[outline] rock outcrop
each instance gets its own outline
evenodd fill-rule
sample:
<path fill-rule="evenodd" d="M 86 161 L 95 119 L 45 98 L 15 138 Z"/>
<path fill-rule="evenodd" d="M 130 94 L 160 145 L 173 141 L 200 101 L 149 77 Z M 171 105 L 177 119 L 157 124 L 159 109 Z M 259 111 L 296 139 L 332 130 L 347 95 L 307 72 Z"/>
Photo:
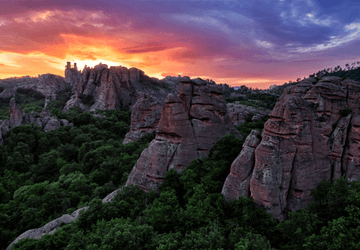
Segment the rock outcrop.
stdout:
<path fill-rule="evenodd" d="M 38 80 L 38 82 L 34 84 L 28 84 L 23 87 L 26 88 L 30 88 L 34 90 L 43 94 L 46 98 L 46 100 L 56 99 L 56 93 L 67 88 L 69 88 L 70 85 L 66 82 L 65 81 L 63 77 L 57 75 L 49 74 L 42 74 L 44 75 L 39 75 Z"/>
<path fill-rule="evenodd" d="M 136 102 L 140 92 L 146 92 L 147 96 L 156 98 L 161 104 L 168 94 L 176 92 L 177 86 L 182 77 L 168 77 L 162 80 L 148 77 L 144 72 L 136 68 L 128 68 L 121 66 L 111 66 L 110 68 L 105 64 L 100 64 L 92 68 L 85 66 L 80 75 L 79 72 L 71 67 L 68 63 L 65 73 L 65 81 L 72 85 L 74 82 L 74 94 L 65 106 L 64 111 L 68 111 L 70 107 L 79 107 L 85 110 L 93 111 L 97 109 L 119 109 L 122 107 L 132 107 Z M 86 107 L 81 99 L 85 96 L 91 96 L 95 102 Z"/>
<path fill-rule="evenodd" d="M 265 110 L 267 109 L 262 110 L 252 107 L 240 104 L 227 103 L 227 110 L 232 122 L 234 126 L 239 126 L 244 123 L 245 123 L 247 116 L 248 118 L 251 114 L 252 116 L 252 121 L 259 120 L 264 116 L 269 114 L 271 110 Z"/>
<path fill-rule="evenodd" d="M 167 172 L 170 168 L 180 172 L 194 159 L 206 157 L 213 144 L 227 134 L 232 133 L 239 138 L 241 136 L 231 123 L 229 116 L 227 115 L 226 102 L 222 94 L 222 90 L 221 86 L 213 85 L 199 79 L 192 80 L 181 81 L 178 88 L 178 96 L 169 94 L 163 104 L 161 111 L 161 117 L 157 129 L 156 137 L 142 153 L 139 159 L 129 175 L 126 185 L 134 184 L 147 191 L 151 188 L 157 190 Z"/>
<path fill-rule="evenodd" d="M 142 136 L 155 131 L 159 122 L 161 116 L 161 112 L 162 104 L 156 99 L 150 96 L 148 96 L 143 92 L 138 98 L 137 102 L 135 104 L 132 109 L 131 118 L 130 131 L 126 135 L 123 144 L 127 144 L 126 143 L 140 140 Z"/>
<path fill-rule="evenodd" d="M 12 98 L 10 101 L 9 107 L 10 119 L 10 124 L 11 128 L 18 126 L 22 124 L 23 118 L 25 116 L 25 112 L 20 109 L 20 108 L 16 106 L 15 98 Z"/>
<path fill-rule="evenodd" d="M 81 76 L 81 71 L 78 71 L 76 63 L 74 63 L 74 67 L 72 69 L 71 64 L 71 62 L 67 62 L 67 64 L 65 68 L 65 82 L 69 84 L 72 87 L 74 87 L 76 83 L 80 80 Z"/>
<path fill-rule="evenodd" d="M 44 226 L 40 228 L 35 229 L 31 229 L 25 232 L 16 238 L 6 249 L 11 249 L 12 246 L 22 239 L 26 238 L 35 239 L 39 239 L 43 236 L 47 234 L 53 234 L 59 228 L 62 223 L 68 224 L 76 220 L 77 220 L 80 215 L 80 211 L 85 211 L 90 207 L 85 207 L 78 209 L 71 214 L 72 215 L 66 214 L 62 215 L 62 216 L 52 221 L 51 221 Z"/>
<path fill-rule="evenodd" d="M 288 211 L 294 211 L 308 205 L 311 201 L 310 190 L 316 188 L 321 181 L 344 176 L 350 180 L 360 180 L 360 160 L 358 150 L 360 146 L 360 83 L 350 80 L 343 80 L 337 77 L 324 77 L 318 82 L 313 78 L 306 79 L 294 86 L 287 88 L 277 103 L 264 127 L 260 144 L 255 148 L 255 160 L 253 164 L 251 160 L 244 161 L 241 165 L 254 165 L 250 180 L 250 193 L 255 202 L 263 206 L 277 218 L 284 219 Z M 235 172 L 231 172 L 223 188 L 223 193 L 227 199 L 234 199 L 238 193 L 232 194 L 229 190 L 233 189 L 240 190 L 244 182 L 242 177 L 235 181 L 230 181 Z"/>
<path fill-rule="evenodd" d="M 0 98 L 13 97 L 15 96 L 17 87 L 13 87 L 15 88 L 7 89 L 6 89 L 0 93 Z"/>
<path fill-rule="evenodd" d="M 144 77 L 144 72 L 135 68 L 126 69 L 126 67 L 118 66 L 108 68 L 107 64 L 100 64 L 92 68 L 88 67 L 84 67 L 81 77 L 75 84 L 75 94 L 66 105 L 65 110 L 70 108 L 74 98 L 77 98 L 81 95 L 92 96 L 95 102 L 90 108 L 90 110 L 103 109 L 119 109 L 123 106 L 128 107 L 136 102 L 135 98 L 136 94 L 135 90 L 131 84 L 132 81 L 141 81 Z"/>
<path fill-rule="evenodd" d="M 1 134 L 5 134 L 9 132 L 9 130 L 20 125 L 28 125 L 32 123 L 37 126 L 44 127 L 44 131 L 47 132 L 51 131 L 51 130 L 59 128 L 62 124 L 63 126 L 72 125 L 68 121 L 64 119 L 60 122 L 56 117 L 52 117 L 49 110 L 44 107 L 38 118 L 38 112 L 32 112 L 27 114 L 18 107 L 16 106 L 15 97 L 10 100 L 9 114 L 10 112 L 10 120 L 1 121 L 3 122 L 0 125 L 0 146 L 3 142 Z"/>
<path fill-rule="evenodd" d="M 225 181 L 223 188 L 222 193 L 227 200 L 231 200 L 236 199 L 241 196 L 248 198 L 250 194 L 250 180 L 251 178 L 255 160 L 255 148 L 259 145 L 261 137 L 260 136 L 260 132 L 256 130 L 252 130 L 244 142 L 243 147 L 238 157 L 234 161 L 231 166 L 230 173 Z"/>

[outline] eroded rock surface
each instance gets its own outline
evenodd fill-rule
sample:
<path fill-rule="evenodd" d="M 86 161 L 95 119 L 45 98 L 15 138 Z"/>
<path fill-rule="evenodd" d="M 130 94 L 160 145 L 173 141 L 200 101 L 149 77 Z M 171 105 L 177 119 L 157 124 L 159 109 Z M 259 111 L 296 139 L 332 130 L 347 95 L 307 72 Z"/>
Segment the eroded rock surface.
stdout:
<path fill-rule="evenodd" d="M 65 81 L 63 77 L 57 75 L 49 74 L 42 74 L 44 75 L 39 75 L 38 80 L 38 82 L 34 84 L 28 84 L 23 87 L 26 88 L 30 88 L 43 94 L 46 98 L 48 100 L 52 99 L 56 99 L 56 92 L 63 90 L 69 87 L 69 84 Z"/>
<path fill-rule="evenodd" d="M 262 110 L 252 107 L 240 104 L 227 103 L 227 110 L 233 125 L 238 126 L 239 126 L 244 123 L 245 123 L 247 117 L 251 115 L 252 114 L 253 115 L 252 120 L 254 121 L 259 120 L 264 116 L 269 114 L 271 110 L 265 110 L 267 109 Z"/>
<path fill-rule="evenodd" d="M 260 132 L 256 130 L 252 130 L 244 142 L 243 147 L 238 157 L 234 161 L 231 166 L 230 173 L 225 181 L 222 192 L 227 200 L 237 199 L 240 195 L 246 198 L 248 198 L 250 194 L 250 180 L 251 178 L 255 160 L 255 148 L 259 145 L 261 137 L 260 136 Z"/>
<path fill-rule="evenodd" d="M 255 202 L 263 206 L 277 218 L 284 219 L 288 211 L 294 211 L 308 205 L 311 201 L 310 190 L 316 188 L 321 181 L 344 176 L 351 180 L 360 180 L 360 162 L 358 150 L 360 146 L 359 136 L 360 114 L 360 83 L 350 80 L 342 80 L 337 77 L 323 77 L 318 83 L 314 78 L 306 79 L 294 86 L 289 87 L 280 98 L 270 116 L 269 120 L 265 124 L 260 144 L 255 148 L 255 160 L 250 180 L 250 193 Z M 225 193 L 226 199 L 232 199 L 237 196 L 229 192 Z M 229 183 L 225 183 L 223 190 L 229 189 Z M 243 180 L 239 180 L 235 185 L 240 186 Z"/>
<path fill-rule="evenodd" d="M 35 239 L 39 239 L 43 236 L 47 234 L 53 234 L 59 227 L 62 223 L 68 224 L 78 219 L 79 215 L 80 215 L 80 211 L 85 211 L 90 207 L 85 207 L 78 209 L 71 214 L 72 215 L 66 214 L 65 214 L 58 218 L 52 221 L 51 221 L 44 226 L 40 228 L 32 229 L 30 229 L 19 236 L 5 249 L 9 249 L 15 244 L 22 239 L 26 238 Z"/>
<path fill-rule="evenodd" d="M 129 175 L 126 185 L 134 184 L 147 191 L 151 188 L 157 190 L 167 172 L 170 168 L 180 172 L 194 159 L 206 157 L 211 147 L 221 138 L 227 134 L 231 133 L 240 138 L 241 136 L 233 126 L 227 113 L 226 102 L 222 94 L 222 87 L 217 85 L 213 85 L 199 79 L 195 81 L 188 79 L 180 82 L 178 89 L 178 96 L 169 94 L 163 104 L 161 111 L 161 117 L 157 129 L 156 137 L 142 153 L 139 159 Z"/>
<path fill-rule="evenodd" d="M 127 144 L 126 143 L 140 140 L 142 136 L 155 131 L 160 120 L 161 114 L 162 103 L 158 100 L 150 96 L 148 96 L 143 92 L 139 97 L 132 109 L 131 118 L 130 131 L 126 135 L 123 144 Z"/>

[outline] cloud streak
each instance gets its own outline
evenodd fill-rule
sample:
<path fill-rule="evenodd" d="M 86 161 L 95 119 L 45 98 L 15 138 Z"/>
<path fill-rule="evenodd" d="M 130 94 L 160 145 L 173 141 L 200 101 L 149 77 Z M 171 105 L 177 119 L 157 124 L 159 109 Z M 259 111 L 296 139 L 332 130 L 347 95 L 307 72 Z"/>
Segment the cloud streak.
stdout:
<path fill-rule="evenodd" d="M 51 1 L 2 1 L 0 11 L 0 67 L 0 78 L 24 75 L 35 75 L 43 73 L 53 73 L 63 75 L 64 64 L 68 60 L 77 62 L 79 67 L 86 65 L 93 66 L 100 62 L 116 65 L 142 68 L 149 76 L 163 77 L 167 74 L 185 74 L 195 77 L 199 76 L 234 85 L 245 84 L 254 87 L 265 88 L 272 84 L 281 84 L 285 81 L 305 76 L 336 62 L 347 60 L 356 60 L 354 55 L 359 54 L 360 21 L 350 15 L 358 8 L 344 2 L 327 1 L 324 9 L 324 2 L 312 0 L 296 0 L 272 1 L 268 0 L 240 1 L 105 1 L 92 0 L 86 1 Z M 352 51 L 346 49 L 351 45 Z M 340 13 L 338 6 L 343 7 Z"/>

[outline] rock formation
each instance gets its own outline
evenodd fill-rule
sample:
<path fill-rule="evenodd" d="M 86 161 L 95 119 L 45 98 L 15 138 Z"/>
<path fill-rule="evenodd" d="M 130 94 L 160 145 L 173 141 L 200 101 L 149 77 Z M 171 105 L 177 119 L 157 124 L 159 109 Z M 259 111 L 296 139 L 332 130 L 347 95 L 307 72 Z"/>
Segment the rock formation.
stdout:
<path fill-rule="evenodd" d="M 146 191 L 151 188 L 157 190 L 166 174 L 169 169 L 174 169 L 179 172 L 190 164 L 191 160 L 198 158 L 206 157 L 213 144 L 222 137 L 232 132 L 236 137 L 241 137 L 237 130 L 232 126 L 229 116 L 227 115 L 226 102 L 222 94 L 222 90 L 221 86 L 213 85 L 199 79 L 192 80 L 188 79 L 180 82 L 178 89 L 178 96 L 169 94 L 163 104 L 161 111 L 161 117 L 157 129 L 156 137 L 142 153 L 139 159 L 129 175 L 126 185 L 135 184 Z"/>
<path fill-rule="evenodd" d="M 66 112 L 71 107 L 77 106 L 85 110 L 89 110 L 93 111 L 97 109 L 119 109 L 122 107 L 131 107 L 136 103 L 138 94 L 141 92 L 146 92 L 149 97 L 151 96 L 158 100 L 161 104 L 169 93 L 175 93 L 179 80 L 180 82 L 181 77 L 175 78 L 168 77 L 163 80 L 160 80 L 146 76 L 144 72 L 135 68 L 128 68 L 121 66 L 111 66 L 110 68 L 105 64 L 100 64 L 92 68 L 85 66 L 79 78 L 78 72 L 71 68 L 68 62 L 65 72 L 65 81 L 71 84 L 74 83 L 74 94 L 67 103 L 64 109 Z M 81 100 L 83 96 L 91 96 L 95 102 L 88 108 Z"/>
<path fill-rule="evenodd" d="M 23 120 L 23 116 L 25 116 L 25 112 L 20 109 L 20 108 L 16 106 L 15 99 L 16 98 L 12 98 L 10 101 L 9 109 L 10 117 L 10 124 L 11 128 L 21 125 Z"/>
<path fill-rule="evenodd" d="M 44 127 L 44 131 L 47 132 L 59 128 L 63 123 L 63 126 L 72 125 L 68 121 L 64 119 L 60 122 L 56 117 L 52 117 L 49 110 L 44 107 L 38 118 L 38 112 L 32 112 L 27 114 L 18 107 L 16 106 L 15 97 L 10 100 L 9 114 L 10 112 L 10 120 L 6 120 L 1 122 L 0 127 L 0 146 L 3 142 L 1 134 L 5 134 L 9 132 L 9 130 L 20 125 L 28 125 L 32 123 L 37 126 Z"/>
<path fill-rule="evenodd" d="M 244 123 L 245 123 L 247 117 L 251 115 L 253 115 L 253 121 L 258 120 L 259 120 L 264 116 L 269 114 L 271 110 L 265 110 L 267 109 L 262 110 L 252 107 L 240 104 L 227 103 L 227 110 L 232 122 L 234 126 L 239 126 Z"/>
<path fill-rule="evenodd" d="M 360 180 L 360 162 L 358 150 L 360 146 L 360 83 L 350 80 L 343 80 L 337 77 L 324 77 L 318 82 L 313 78 L 306 79 L 294 86 L 287 87 L 277 103 L 264 127 L 260 144 L 255 148 L 255 161 L 252 165 L 252 159 L 244 160 L 240 165 L 240 169 L 247 167 L 242 177 L 235 180 L 234 176 L 238 173 L 233 169 L 223 187 L 223 193 L 227 199 L 234 199 L 239 194 L 246 196 L 251 195 L 255 202 L 263 206 L 277 218 L 284 219 L 288 211 L 294 211 L 308 205 L 311 200 L 310 191 L 315 188 L 323 180 L 327 180 L 344 176 L 351 180 Z M 250 175 L 250 192 L 241 193 L 245 184 L 243 179 L 247 176 L 248 164 L 254 169 Z M 235 190 L 233 194 L 231 190 Z"/>
<path fill-rule="evenodd" d="M 248 199 L 250 192 L 250 178 L 251 178 L 255 160 L 255 148 L 259 145 L 261 137 L 260 136 L 260 132 L 256 130 L 252 130 L 244 142 L 243 147 L 238 157 L 234 161 L 231 166 L 230 173 L 225 181 L 222 192 L 227 200 L 232 200 L 238 198 L 240 195 Z"/>
<path fill-rule="evenodd" d="M 99 64 L 93 68 L 85 67 L 82 72 L 81 78 L 76 83 L 74 87 L 75 89 L 75 94 L 67 104 L 65 110 L 72 106 L 71 104 L 76 97 L 77 99 L 80 95 L 93 96 L 95 103 L 90 108 L 90 110 L 101 109 L 120 109 L 121 106 L 128 106 L 135 103 L 135 90 L 130 83 L 133 81 L 138 81 L 142 80 L 144 76 L 144 72 L 135 68 L 128 69 L 125 67 L 120 66 L 107 68 L 109 67 L 105 64 Z"/>
<path fill-rule="evenodd" d="M 54 99 L 56 99 L 56 92 L 63 90 L 69 87 L 69 84 L 65 82 L 63 77 L 51 74 L 42 74 L 44 75 L 39 75 L 38 80 L 38 82 L 34 84 L 28 84 L 23 87 L 26 88 L 30 88 L 41 93 L 45 96 L 47 100 Z"/>
<path fill-rule="evenodd" d="M 41 228 L 33 229 L 31 229 L 25 232 L 16 238 L 6 249 L 8 250 L 15 244 L 22 239 L 26 238 L 35 239 L 39 239 L 43 236 L 47 234 L 53 234 L 59 227 L 62 223 L 68 224 L 76 220 L 77 220 L 80 215 L 80 211 L 85 211 L 90 207 L 84 207 L 79 209 L 78 209 L 71 214 L 72 215 L 66 214 L 65 214 L 58 218 L 52 221 L 51 221 Z"/>
<path fill-rule="evenodd" d="M 142 136 L 155 131 L 159 122 L 161 115 L 161 110 L 162 104 L 156 99 L 152 97 L 149 97 L 144 93 L 139 94 L 136 104 L 132 107 L 131 119 L 130 130 L 126 135 L 123 144 L 127 144 L 126 143 L 140 140 Z"/>
<path fill-rule="evenodd" d="M 0 98 L 13 97 L 15 96 L 17 87 L 13 87 L 15 88 L 7 89 L 6 89 L 0 93 Z"/>
<path fill-rule="evenodd" d="M 78 71 L 76 63 L 74 63 L 74 67 L 72 69 L 71 64 L 71 62 L 67 62 L 67 64 L 65 68 L 65 82 L 69 84 L 72 87 L 74 87 L 76 83 L 80 80 L 81 76 L 81 71 Z"/>

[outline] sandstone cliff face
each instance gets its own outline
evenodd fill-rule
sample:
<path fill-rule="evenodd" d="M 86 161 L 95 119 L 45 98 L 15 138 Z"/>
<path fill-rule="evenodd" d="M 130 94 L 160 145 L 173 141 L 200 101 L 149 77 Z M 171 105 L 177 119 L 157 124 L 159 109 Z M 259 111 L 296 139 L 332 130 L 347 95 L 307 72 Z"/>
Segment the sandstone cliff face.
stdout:
<path fill-rule="evenodd" d="M 135 68 L 128 69 L 125 67 L 120 66 L 107 68 L 109 67 L 105 64 L 99 64 L 93 68 L 85 67 L 82 72 L 81 78 L 79 78 L 75 84 L 75 94 L 67 104 L 65 110 L 69 109 L 72 105 L 74 99 L 78 97 L 80 94 L 93 96 L 95 103 L 90 108 L 90 110 L 101 109 L 120 109 L 121 106 L 129 106 L 135 103 L 136 99 L 135 100 L 136 95 L 135 90 L 130 83 L 133 81 L 140 81 L 144 76 L 144 72 Z"/>
<path fill-rule="evenodd" d="M 131 142 L 140 140 L 142 136 L 155 131 L 160 120 L 161 114 L 162 103 L 158 100 L 150 96 L 148 96 L 145 93 L 139 94 L 138 99 L 132 109 L 131 118 L 130 131 L 126 135 L 123 144 Z"/>
<path fill-rule="evenodd" d="M 232 133 L 238 137 L 242 137 L 232 125 L 226 109 L 226 102 L 222 94 L 222 88 L 216 85 L 212 85 L 202 80 L 189 80 L 180 82 L 178 89 L 178 96 L 169 94 L 163 104 L 161 111 L 161 117 L 157 129 L 156 137 L 142 153 L 139 159 L 129 175 L 126 185 L 134 184 L 147 191 L 151 188 L 157 190 L 166 174 L 169 169 L 174 169 L 179 172 L 190 164 L 191 160 L 207 156 L 210 149 L 215 142 L 227 134 Z"/>
<path fill-rule="evenodd" d="M 248 198 L 250 194 L 250 178 L 251 180 L 255 159 L 255 148 L 259 145 L 261 137 L 260 136 L 260 132 L 256 130 L 252 130 L 244 142 L 243 147 L 238 157 L 234 161 L 231 166 L 230 173 L 225 181 L 222 192 L 227 200 L 232 200 L 238 198 L 240 195 L 246 198 Z"/>
<path fill-rule="evenodd" d="M 264 116 L 269 114 L 271 110 L 262 110 L 258 109 L 248 106 L 240 104 L 227 103 L 227 110 L 233 125 L 238 126 L 239 126 L 244 123 L 245 123 L 247 117 L 251 114 L 253 114 L 253 121 L 258 120 L 259 120 Z"/>
<path fill-rule="evenodd" d="M 165 100 L 166 96 L 170 93 L 175 93 L 179 82 L 183 78 L 179 77 L 168 77 L 162 80 L 160 80 L 146 76 L 143 71 L 135 68 L 128 68 L 120 66 L 111 66 L 110 68 L 105 64 L 99 64 L 93 68 L 87 67 L 84 68 L 80 76 L 68 65 L 65 71 L 65 80 L 71 84 L 74 84 L 74 94 L 65 106 L 64 111 L 68 111 L 70 107 L 79 107 L 85 110 L 89 110 L 93 111 L 97 109 L 120 109 L 120 107 L 131 107 L 136 103 L 138 94 L 142 92 L 146 92 L 147 96 L 155 98 L 161 103 Z M 83 104 L 80 98 L 83 95 L 92 96 L 95 103 L 89 108 Z"/>
<path fill-rule="evenodd" d="M 306 79 L 297 85 L 288 88 L 280 98 L 264 127 L 260 144 L 256 147 L 254 165 L 250 159 L 242 163 L 244 165 L 248 164 L 253 165 L 250 181 L 250 190 L 249 194 L 253 197 L 255 202 L 263 206 L 277 218 L 284 219 L 288 211 L 294 211 L 308 205 L 311 200 L 310 193 L 321 181 L 344 176 L 351 180 L 360 180 L 360 162 L 358 150 L 360 146 L 359 136 L 360 106 L 360 83 L 350 80 L 342 80 L 337 77 L 324 77 L 317 84 L 315 79 Z M 243 177 L 236 182 L 226 181 L 222 191 L 227 199 L 237 198 L 237 193 L 232 194 L 226 190 L 232 189 L 231 185 L 239 189 L 243 182 Z M 346 108 L 353 109 L 347 111 Z"/>

